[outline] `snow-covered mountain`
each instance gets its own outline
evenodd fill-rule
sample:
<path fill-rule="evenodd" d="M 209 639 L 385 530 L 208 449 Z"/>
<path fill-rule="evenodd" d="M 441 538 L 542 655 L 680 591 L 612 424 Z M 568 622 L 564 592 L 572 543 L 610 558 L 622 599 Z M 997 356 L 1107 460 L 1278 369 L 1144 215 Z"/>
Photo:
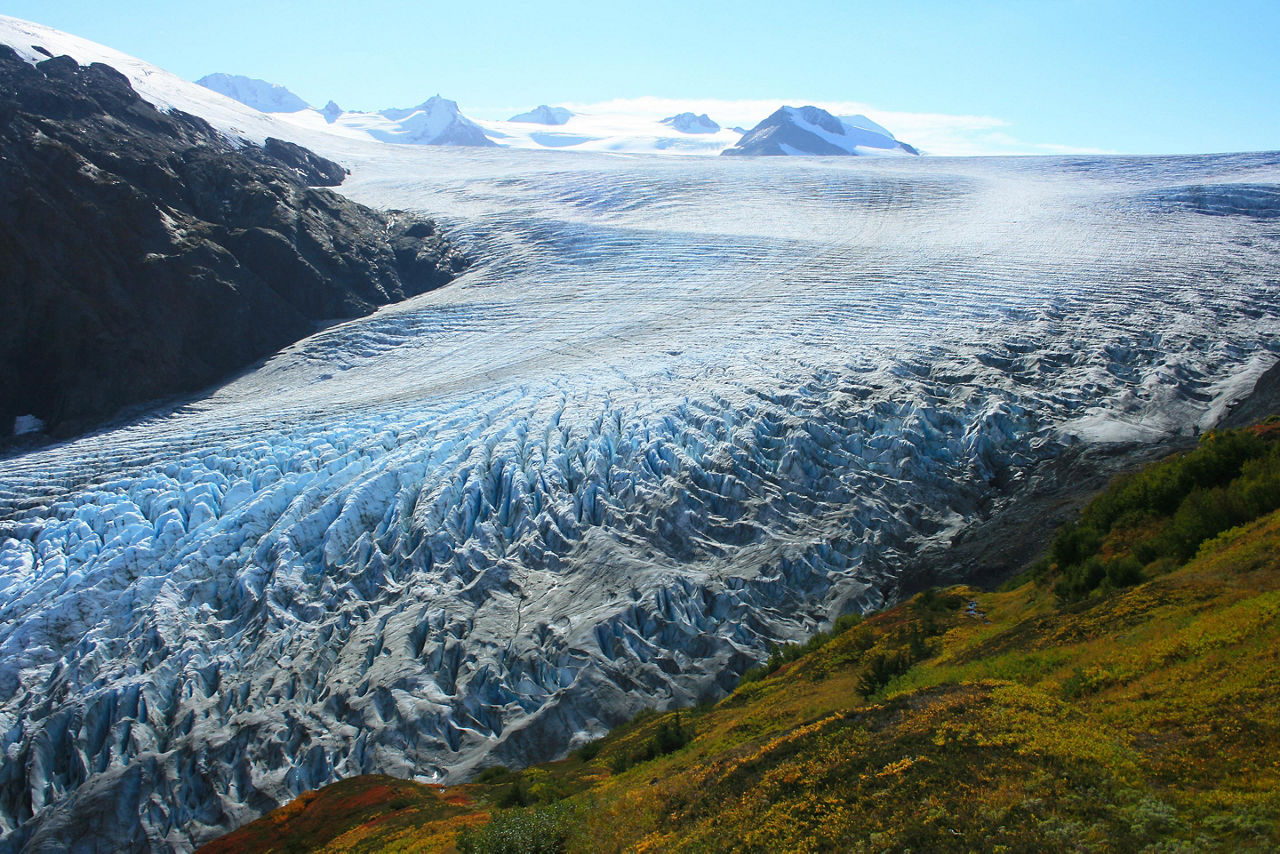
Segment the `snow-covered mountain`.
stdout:
<path fill-rule="evenodd" d="M 480 126 L 462 113 L 457 102 L 435 95 L 419 105 L 408 108 L 393 108 L 375 112 L 347 111 L 331 100 L 320 111 L 312 108 L 290 113 L 277 113 L 272 116 L 307 132 L 338 133 L 345 137 L 408 145 L 492 147 L 495 143 Z M 313 146 L 315 137 L 305 137 Z"/>
<path fill-rule="evenodd" d="M 320 135 L 310 133 L 299 124 L 315 111 L 305 110 L 294 113 L 265 113 L 129 55 L 97 43 L 35 23 L 0 15 L 0 43 L 6 43 L 29 62 L 38 62 L 53 56 L 68 55 L 81 65 L 102 63 L 124 74 L 135 91 L 148 102 L 161 110 L 178 109 L 200 116 L 233 141 L 246 140 L 261 145 L 270 137 L 306 145 L 316 150 L 324 149 L 334 141 L 332 132 Z"/>
<path fill-rule="evenodd" d="M 721 126 L 709 118 L 707 114 L 697 115 L 691 112 L 685 112 L 662 119 L 662 123 L 686 134 L 703 134 L 716 133 L 721 130 Z"/>
<path fill-rule="evenodd" d="M 553 107 L 543 104 L 530 111 L 513 116 L 507 121 L 512 122 L 531 123 L 554 126 L 565 124 L 575 114 L 564 107 Z"/>
<path fill-rule="evenodd" d="M 794 107 L 784 106 L 751 129 L 736 145 L 721 152 L 725 155 L 791 155 L 842 156 L 876 154 L 917 155 L 918 151 L 914 147 L 898 141 L 887 130 L 861 115 L 840 119 L 815 106 Z"/>
<path fill-rule="evenodd" d="M 717 155 L 740 142 L 742 128 L 723 129 L 713 133 L 687 133 L 662 122 L 660 113 L 652 117 L 627 113 L 572 114 L 564 124 L 552 126 L 527 122 L 470 119 L 453 102 L 436 97 L 414 109 L 373 112 L 347 112 L 331 101 L 321 110 L 310 108 L 281 113 L 274 108 L 297 106 L 287 98 L 277 104 L 269 97 L 258 101 L 267 111 L 256 109 L 221 92 L 191 82 L 108 47 L 31 22 L 0 16 L 0 36 L 23 56 L 33 60 L 46 57 L 32 48 L 36 44 L 53 54 L 68 54 L 82 64 L 103 62 L 123 72 L 140 95 L 161 109 L 175 107 L 200 115 L 232 139 L 245 139 L 261 145 L 268 137 L 289 140 L 342 161 L 348 144 L 367 139 L 415 144 L 438 139 L 445 145 L 470 145 L 566 151 L 694 155 Z M 863 117 L 847 117 L 846 123 L 871 131 L 873 143 L 885 144 L 877 133 L 892 139 L 891 134 Z M 444 108 L 424 109 L 438 100 Z M 274 92 L 274 84 L 264 83 L 267 92 Z M 458 126 L 448 131 L 456 114 Z M 468 124 L 480 129 L 478 136 Z M 877 151 L 869 146 L 862 153 Z"/>
<path fill-rule="evenodd" d="M 565 751 L 646 706 L 667 706 L 718 696 L 776 643 L 802 638 L 844 611 L 877 607 L 909 586 L 911 556 L 948 542 L 1084 450 L 1168 441 L 1188 424 L 1207 429 L 1280 357 L 1280 235 L 1258 209 L 1274 205 L 1280 158 L 1273 154 L 1193 157 L 954 160 L 615 157 L 609 147 L 671 138 L 715 146 L 718 135 L 676 135 L 659 121 L 578 116 L 554 130 L 602 150 L 572 158 L 530 152 L 386 145 L 313 111 L 266 115 L 110 50 L 55 32 L 0 18 L 0 37 L 32 61 L 58 52 L 117 65 L 145 97 L 204 116 L 229 136 L 295 138 L 353 170 L 341 192 L 366 205 L 436 214 L 477 262 L 452 285 L 316 333 L 220 388 L 93 436 L 0 461 L 0 849 L 182 851 L 322 783 L 368 771 L 459 780 L 486 763 L 517 764 Z M 548 128 L 492 121 L 512 145 Z"/>
<path fill-rule="evenodd" d="M 256 110 L 266 113 L 288 113 L 308 109 L 309 105 L 305 101 L 285 87 L 265 81 L 240 75 L 231 75 L 223 73 L 215 73 L 203 77 L 195 82 L 200 85 L 238 101 Z"/>
<path fill-rule="evenodd" d="M 416 108 L 345 113 L 331 100 L 322 111 L 315 111 L 283 87 L 245 77 L 212 74 L 198 82 L 263 112 L 285 114 L 284 119 L 314 127 L 308 116 L 319 116 L 329 125 L 367 135 L 378 140 L 403 144 L 499 146 L 518 148 L 677 154 L 782 155 L 817 155 L 920 154 L 912 145 L 898 141 L 889 130 L 863 115 L 836 117 L 817 107 L 782 107 L 746 133 L 741 128 L 723 129 L 705 113 L 682 112 L 656 121 L 628 115 L 580 115 L 562 107 L 541 106 L 503 121 L 472 120 L 462 115 L 456 103 L 436 96 Z"/>
<path fill-rule="evenodd" d="M 848 127 L 864 130 L 887 138 L 891 140 L 895 139 L 894 135 L 886 128 L 870 119 L 866 115 L 856 114 L 854 115 L 846 115 L 837 117 L 839 121 Z"/>
<path fill-rule="evenodd" d="M 520 121 L 477 121 L 502 146 L 511 148 L 542 149 L 550 148 L 579 152 L 607 152 L 637 154 L 715 155 L 738 139 L 738 135 L 731 132 L 707 129 L 700 132 L 689 132 L 674 127 L 660 118 L 619 112 L 585 112 L 571 114 L 564 123 L 553 127 Z"/>
<path fill-rule="evenodd" d="M 357 113 L 344 113 L 334 121 L 348 128 L 363 130 L 376 140 L 401 144 L 486 147 L 495 145 L 478 125 L 462 115 L 456 102 L 436 95 L 416 107 L 385 110 L 375 114 Z"/>
<path fill-rule="evenodd" d="M 331 100 L 321 112 L 308 107 L 282 87 L 248 78 L 220 75 L 211 88 L 247 104 L 308 128 L 319 127 L 318 118 L 331 127 L 398 144 L 453 145 L 636 153 L 762 155 L 818 155 L 919 154 L 915 148 L 897 140 L 889 130 L 863 115 L 836 117 L 815 106 L 781 108 L 746 133 L 740 128 L 723 129 L 705 113 L 684 112 L 657 120 L 622 114 L 577 114 L 565 108 L 542 105 L 504 121 L 470 119 L 462 114 L 456 103 L 436 96 L 416 108 L 366 112 L 344 112 Z"/>

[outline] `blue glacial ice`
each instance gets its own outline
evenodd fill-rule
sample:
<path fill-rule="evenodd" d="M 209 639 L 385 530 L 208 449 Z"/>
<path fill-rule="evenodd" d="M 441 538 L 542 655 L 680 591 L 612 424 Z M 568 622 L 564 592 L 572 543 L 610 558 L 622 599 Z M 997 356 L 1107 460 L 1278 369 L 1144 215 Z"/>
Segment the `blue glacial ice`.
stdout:
<path fill-rule="evenodd" d="M 53 851 L 97 826 L 128 844 L 183 851 L 313 787 L 364 771 L 457 781 L 488 762 L 515 764 L 556 756 L 639 710 L 718 696 L 778 641 L 801 638 L 843 611 L 877 607 L 897 594 L 901 559 L 979 519 L 1000 487 L 1077 442 L 1147 442 L 1214 421 L 1280 354 L 1280 233 L 1253 209 L 1280 184 L 1276 155 L 1113 159 L 708 162 L 527 152 L 405 150 L 338 140 L 327 153 L 354 167 L 346 192 L 361 202 L 438 214 L 479 262 L 452 286 L 317 333 L 222 387 L 99 435 L 0 461 L 0 845 Z"/>

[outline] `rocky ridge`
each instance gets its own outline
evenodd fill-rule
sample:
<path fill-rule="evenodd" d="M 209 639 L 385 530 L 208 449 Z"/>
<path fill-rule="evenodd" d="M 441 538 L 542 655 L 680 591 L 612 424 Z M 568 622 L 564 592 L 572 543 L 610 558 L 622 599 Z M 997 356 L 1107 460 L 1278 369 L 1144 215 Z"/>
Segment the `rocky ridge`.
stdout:
<path fill-rule="evenodd" d="M 130 404 L 201 388 L 312 332 L 324 321 L 369 314 L 375 307 L 441 286 L 466 264 L 428 220 L 409 214 L 377 212 L 314 185 L 335 186 L 346 176 L 342 167 L 292 143 L 269 138 L 264 146 L 235 145 L 203 120 L 176 110 L 160 112 L 139 97 L 122 74 L 98 62 L 83 68 L 68 56 L 30 64 L 9 47 L 0 47 L 0 266 L 7 270 L 0 297 L 0 425 L 6 434 L 19 417 L 35 416 L 59 436 L 77 432 Z"/>

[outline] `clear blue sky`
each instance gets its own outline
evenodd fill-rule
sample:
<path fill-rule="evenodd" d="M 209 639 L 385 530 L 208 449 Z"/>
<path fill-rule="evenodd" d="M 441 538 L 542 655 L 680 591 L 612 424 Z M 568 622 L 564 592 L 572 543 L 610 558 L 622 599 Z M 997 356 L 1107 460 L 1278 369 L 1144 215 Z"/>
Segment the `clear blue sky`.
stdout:
<path fill-rule="evenodd" d="M 506 0 L 431 2 L 287 2 L 227 0 L 199 3 L 135 0 L 9 0 L 2 12 L 62 29 L 135 55 L 190 79 L 218 70 L 282 83 L 317 106 L 332 98 L 349 110 L 409 106 L 439 92 L 477 115 L 511 107 L 635 97 L 860 101 L 887 111 L 978 115 L 1002 119 L 1019 140 L 1138 153 L 1178 153 L 1280 149 L 1280 0 L 953 0 L 880 0 L 874 3 L 809 0 L 641 0 L 633 3 Z"/>

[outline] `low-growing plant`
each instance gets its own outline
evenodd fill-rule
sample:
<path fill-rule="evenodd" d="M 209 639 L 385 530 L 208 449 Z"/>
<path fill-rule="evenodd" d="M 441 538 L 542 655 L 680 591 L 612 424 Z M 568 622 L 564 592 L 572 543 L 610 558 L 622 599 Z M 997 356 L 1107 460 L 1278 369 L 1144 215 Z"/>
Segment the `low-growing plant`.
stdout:
<path fill-rule="evenodd" d="M 904 673 L 917 663 L 937 653 L 937 644 L 934 638 L 941 630 L 940 625 L 929 616 L 925 619 L 913 621 L 904 629 L 899 629 L 892 633 L 888 639 L 891 649 L 877 653 L 868 660 L 866 669 L 859 678 L 857 687 L 861 694 L 868 698 L 877 693 L 896 677 Z"/>
<path fill-rule="evenodd" d="M 964 601 L 964 597 L 954 593 L 943 593 L 935 587 L 930 587 L 917 595 L 913 604 L 916 609 L 937 614 L 951 613 L 960 608 Z"/>
<path fill-rule="evenodd" d="M 1099 668 L 1091 668 L 1087 670 L 1082 667 L 1076 667 L 1070 676 L 1063 681 L 1061 690 L 1064 697 L 1074 699 L 1098 692 L 1112 682 L 1111 674 Z"/>
<path fill-rule="evenodd" d="M 838 617 L 833 623 L 831 630 L 817 632 L 805 642 L 773 647 L 769 659 L 764 663 L 748 669 L 739 678 L 739 685 L 760 681 L 778 670 L 786 664 L 791 663 L 821 648 L 837 637 L 863 622 L 862 614 L 850 613 Z"/>
<path fill-rule="evenodd" d="M 1280 508 L 1280 441 L 1275 441 L 1270 431 L 1239 430 L 1207 433 L 1194 451 L 1179 455 L 1118 480 L 1085 508 L 1079 520 L 1062 528 L 1033 574 L 1042 579 L 1055 576 L 1054 591 L 1064 602 L 1078 601 L 1097 591 L 1106 592 L 1132 586 L 1155 574 L 1169 571 L 1194 557 L 1203 543 L 1228 530 Z"/>
<path fill-rule="evenodd" d="M 575 811 L 569 804 L 563 803 L 494 812 L 487 824 L 465 828 L 458 834 L 457 847 L 460 854 L 559 854 L 564 851 L 576 818 Z"/>
<path fill-rule="evenodd" d="M 483 769 L 474 777 L 474 782 L 479 783 L 489 783 L 510 776 L 511 772 L 507 767 L 500 765 L 494 765 Z"/>
<path fill-rule="evenodd" d="M 601 750 L 600 740 L 596 739 L 583 745 L 575 751 L 575 755 L 582 761 L 587 762 L 594 760 L 599 754 Z"/>
<path fill-rule="evenodd" d="M 527 806 L 530 802 L 529 794 L 524 785 L 523 780 L 517 778 L 513 783 L 502 791 L 497 800 L 497 805 L 501 808 L 510 808 Z"/>
<path fill-rule="evenodd" d="M 681 711 L 676 711 L 673 721 L 664 721 L 660 723 L 654 735 L 649 738 L 639 750 L 631 754 L 619 753 L 612 758 L 610 767 L 614 774 L 621 773 L 633 766 L 673 752 L 685 746 L 691 740 L 691 735 L 682 722 Z"/>

